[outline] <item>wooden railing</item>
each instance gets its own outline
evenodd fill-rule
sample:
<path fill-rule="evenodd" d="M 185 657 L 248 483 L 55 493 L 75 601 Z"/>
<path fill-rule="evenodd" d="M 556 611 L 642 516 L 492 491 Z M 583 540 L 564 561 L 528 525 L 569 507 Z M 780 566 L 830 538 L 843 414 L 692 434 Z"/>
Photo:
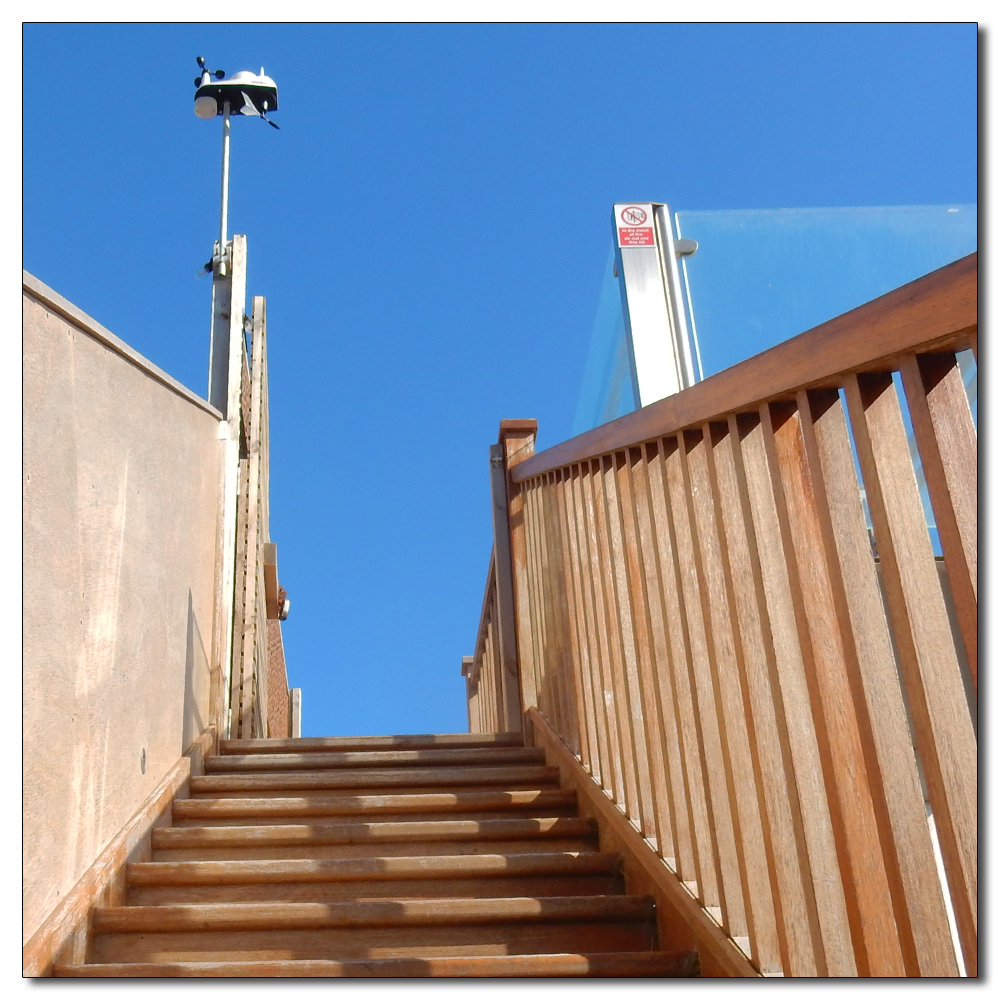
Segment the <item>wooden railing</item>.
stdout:
<path fill-rule="evenodd" d="M 237 508 L 235 596 L 231 682 L 231 737 L 244 739 L 288 735 L 287 679 L 278 620 L 276 558 L 269 534 L 269 421 L 265 298 L 253 298 L 250 359 L 244 345 L 241 402 L 241 435 Z M 284 711 L 269 711 L 269 688 L 284 698 Z"/>
<path fill-rule="evenodd" d="M 494 554 L 491 554 L 482 611 L 473 656 L 463 658 L 462 672 L 466 679 L 466 689 L 469 719 L 469 732 L 474 733 L 492 733 L 506 730 L 503 708 L 501 664 L 499 638 L 498 605 Z"/>
<path fill-rule="evenodd" d="M 697 901 L 698 920 L 721 930 L 760 974 L 794 976 L 950 976 L 976 973 L 976 433 L 954 353 L 977 346 L 977 258 L 974 254 L 657 403 L 533 456 L 527 422 L 504 422 L 500 441 L 506 475 L 498 495 L 506 506 L 506 553 L 498 549 L 490 580 L 508 578 L 521 711 L 554 733 L 683 890 Z M 910 422 L 938 532 L 946 573 L 939 574 L 907 437 Z M 477 655 L 484 671 L 492 620 L 504 617 L 489 584 Z"/>

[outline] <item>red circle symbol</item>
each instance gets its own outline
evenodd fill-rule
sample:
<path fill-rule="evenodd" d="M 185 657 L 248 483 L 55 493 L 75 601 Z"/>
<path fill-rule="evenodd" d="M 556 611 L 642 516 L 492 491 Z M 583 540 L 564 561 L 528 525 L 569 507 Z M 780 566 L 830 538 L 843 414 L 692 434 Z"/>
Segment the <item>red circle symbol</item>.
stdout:
<path fill-rule="evenodd" d="M 621 211 L 620 215 L 621 221 L 627 225 L 634 226 L 639 226 L 646 222 L 647 218 L 647 212 L 638 206 L 627 206 Z"/>

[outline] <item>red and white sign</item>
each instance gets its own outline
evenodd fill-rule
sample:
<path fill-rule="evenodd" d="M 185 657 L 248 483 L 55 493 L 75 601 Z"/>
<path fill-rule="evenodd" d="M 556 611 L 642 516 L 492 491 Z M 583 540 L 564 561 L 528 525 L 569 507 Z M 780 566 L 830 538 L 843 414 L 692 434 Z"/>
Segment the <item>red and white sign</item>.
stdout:
<path fill-rule="evenodd" d="M 655 246 L 655 237 L 652 222 L 652 204 L 620 204 L 615 206 L 619 248 L 632 247 Z"/>

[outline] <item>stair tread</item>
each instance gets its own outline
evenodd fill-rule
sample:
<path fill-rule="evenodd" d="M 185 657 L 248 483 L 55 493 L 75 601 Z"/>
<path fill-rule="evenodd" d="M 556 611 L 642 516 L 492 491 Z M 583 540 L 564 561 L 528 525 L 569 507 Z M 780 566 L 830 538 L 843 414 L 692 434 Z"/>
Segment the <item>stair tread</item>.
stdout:
<path fill-rule="evenodd" d="M 372 788 L 389 786 L 416 787 L 547 782 L 554 784 L 558 782 L 558 769 L 543 765 L 461 766 L 449 767 L 419 768 L 349 768 L 324 771 L 290 771 L 270 773 L 209 774 L 191 777 L 190 784 L 192 793 L 213 792 L 229 790 L 277 790 L 319 788 Z"/>
<path fill-rule="evenodd" d="M 393 899 L 327 903 L 292 902 L 188 904 L 157 906 L 95 907 L 92 927 L 95 933 L 202 933 L 210 931 L 295 930 L 326 928 L 417 926 L 456 924 L 466 927 L 479 923 L 552 923 L 583 921 L 648 921 L 653 914 L 653 900 L 650 896 L 630 895 L 601 896 Z"/>
<path fill-rule="evenodd" d="M 460 733 L 456 734 L 424 734 L 347 737 L 275 738 L 243 740 L 225 739 L 220 741 L 220 753 L 287 752 L 303 752 L 345 749 L 395 749 L 451 747 L 523 746 L 523 736 L 519 733 L 474 734 Z"/>
<path fill-rule="evenodd" d="M 353 823 L 343 822 L 249 826 L 190 826 L 157 828 L 152 835 L 152 849 L 212 846 L 327 844 L 369 843 L 374 841 L 491 840 L 495 839 L 593 836 L 597 828 L 592 820 L 579 817 L 544 817 L 488 820 L 456 820 Z"/>
<path fill-rule="evenodd" d="M 695 952 L 650 951 L 577 954 L 503 955 L 442 958 L 413 958 L 371 959 L 341 961 L 292 959 L 272 961 L 212 961 L 164 963 L 111 963 L 57 966 L 53 973 L 60 977 L 370 977 L 398 978 L 547 977 L 691 977 L 697 975 L 697 957 Z"/>
<path fill-rule="evenodd" d="M 311 769 L 358 767 L 439 766 L 498 766 L 521 763 L 545 763 L 544 750 L 532 747 L 489 747 L 485 748 L 454 748 L 375 750 L 355 750 L 265 753 L 261 752 L 241 754 L 229 753 L 207 759 L 205 764 L 207 773 L 223 773 L 263 771 L 300 768 Z"/>
<path fill-rule="evenodd" d="M 174 800 L 173 819 L 204 818 L 216 816 L 321 815 L 356 815 L 373 813 L 446 812 L 566 807 L 573 807 L 576 802 L 575 793 L 554 789 L 539 789 L 506 791 L 489 789 L 469 792 L 390 793 L 378 795 L 327 795 L 319 794 L 265 798 L 224 797 Z"/>
<path fill-rule="evenodd" d="M 242 884 L 298 881 L 385 880 L 450 877 L 509 877 L 533 874 L 553 874 L 610 873 L 617 870 L 619 854 L 594 852 L 565 852 L 413 856 L 331 859 L 301 859 L 198 861 L 158 861 L 131 863 L 127 866 L 127 881 L 131 884 Z"/>

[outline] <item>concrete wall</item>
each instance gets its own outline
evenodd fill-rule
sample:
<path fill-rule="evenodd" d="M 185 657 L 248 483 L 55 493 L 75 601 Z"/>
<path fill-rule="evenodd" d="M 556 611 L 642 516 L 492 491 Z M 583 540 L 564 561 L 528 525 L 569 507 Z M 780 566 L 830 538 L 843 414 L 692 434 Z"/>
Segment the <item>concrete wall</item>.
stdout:
<path fill-rule="evenodd" d="M 219 530 L 221 458 L 218 413 L 30 275 L 24 275 L 24 665 L 23 711 L 24 937 L 26 941 L 209 722 L 211 684 L 220 684 L 218 667 L 210 668 Z"/>

